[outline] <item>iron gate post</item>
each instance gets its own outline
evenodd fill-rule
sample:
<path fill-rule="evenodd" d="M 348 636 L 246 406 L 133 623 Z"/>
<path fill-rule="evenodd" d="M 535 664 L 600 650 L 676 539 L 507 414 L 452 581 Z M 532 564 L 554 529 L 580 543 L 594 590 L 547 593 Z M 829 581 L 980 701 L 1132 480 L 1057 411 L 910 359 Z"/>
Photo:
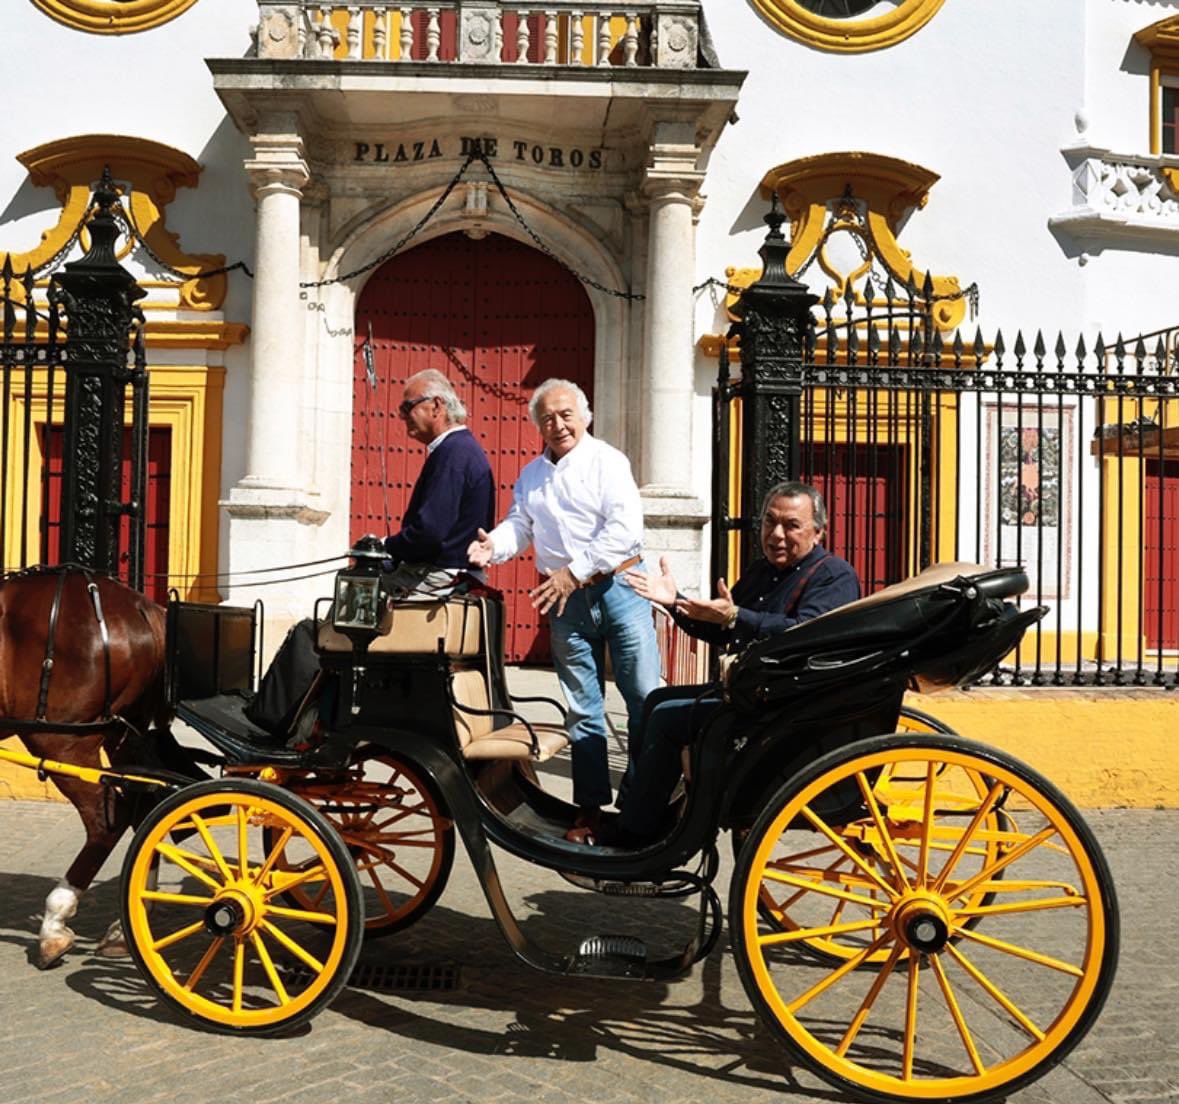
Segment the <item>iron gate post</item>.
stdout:
<path fill-rule="evenodd" d="M 743 523 L 743 567 L 760 553 L 757 516 L 763 497 L 775 483 L 801 477 L 801 403 L 803 388 L 803 365 L 814 346 L 813 307 L 819 299 L 786 270 L 786 258 L 792 245 L 780 231 L 786 216 L 779 210 L 775 193 L 765 221 L 769 230 L 759 253 L 763 263 L 762 276 L 743 292 L 731 311 L 738 319 L 729 332 L 740 339 L 741 382 L 735 389 L 742 399 L 741 490 Z"/>
<path fill-rule="evenodd" d="M 113 209 L 119 197 L 106 169 L 92 199 L 93 215 L 87 225 L 91 241 L 85 256 L 67 264 L 52 280 L 50 295 L 67 319 L 64 355 L 66 386 L 63 438 L 60 563 L 79 563 L 111 576 L 118 576 L 121 516 L 132 514 L 132 547 L 127 550 L 133 585 L 142 586 L 142 525 L 137 524 L 143 505 L 141 449 L 135 449 L 131 500 L 124 505 L 121 492 L 126 384 L 135 383 L 137 394 L 144 390 L 142 356 L 129 363 L 134 339 L 144 318 L 136 304 L 146 293 L 117 259 L 115 247 L 120 231 Z M 145 426 L 133 426 L 133 439 L 147 432 Z"/>

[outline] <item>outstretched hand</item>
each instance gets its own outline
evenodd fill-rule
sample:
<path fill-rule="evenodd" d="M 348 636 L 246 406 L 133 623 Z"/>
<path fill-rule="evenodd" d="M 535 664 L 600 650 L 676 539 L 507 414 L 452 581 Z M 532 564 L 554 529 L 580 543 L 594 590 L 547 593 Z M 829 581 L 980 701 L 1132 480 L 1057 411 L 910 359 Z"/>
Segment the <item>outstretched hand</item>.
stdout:
<path fill-rule="evenodd" d="M 721 577 L 717 584 L 718 598 L 710 600 L 683 598 L 676 601 L 675 607 L 679 612 L 692 619 L 717 624 L 726 624 L 731 621 L 737 609 L 725 579 Z"/>
<path fill-rule="evenodd" d="M 492 542 L 487 532 L 480 527 L 477 531 L 476 540 L 472 541 L 467 550 L 467 557 L 470 564 L 477 568 L 484 568 L 490 563 L 494 550 Z"/>
<path fill-rule="evenodd" d="M 678 591 L 676 582 L 671 573 L 667 557 L 660 557 L 660 574 L 656 576 L 643 571 L 630 570 L 626 572 L 624 578 L 626 582 L 636 593 L 653 603 L 670 608 L 675 605 Z"/>

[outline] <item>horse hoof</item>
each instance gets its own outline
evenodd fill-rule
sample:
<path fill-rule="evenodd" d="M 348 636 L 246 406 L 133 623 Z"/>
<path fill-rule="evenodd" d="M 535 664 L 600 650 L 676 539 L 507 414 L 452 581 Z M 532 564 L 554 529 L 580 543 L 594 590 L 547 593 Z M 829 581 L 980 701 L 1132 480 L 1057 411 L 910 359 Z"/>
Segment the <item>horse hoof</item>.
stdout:
<path fill-rule="evenodd" d="M 36 964 L 39 969 L 45 970 L 57 964 L 74 945 L 75 941 L 74 933 L 67 929 L 65 932 L 42 940 L 39 945 L 39 953 L 36 959 Z"/>
<path fill-rule="evenodd" d="M 113 958 L 126 957 L 130 954 L 120 921 L 115 919 L 111 924 L 95 949 L 95 954 L 102 957 Z"/>

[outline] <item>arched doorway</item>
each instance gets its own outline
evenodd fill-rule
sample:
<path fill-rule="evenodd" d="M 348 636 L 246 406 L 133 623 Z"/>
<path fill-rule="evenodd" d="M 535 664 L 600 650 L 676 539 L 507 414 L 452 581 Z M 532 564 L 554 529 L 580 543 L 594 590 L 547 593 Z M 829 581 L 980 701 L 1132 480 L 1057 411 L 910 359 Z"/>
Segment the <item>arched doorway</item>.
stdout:
<path fill-rule="evenodd" d="M 425 456 L 422 447 L 408 438 L 396 410 L 405 378 L 428 367 L 445 373 L 468 408 L 468 425 L 486 450 L 497 481 L 497 518 L 505 515 L 520 467 L 539 452 L 540 438 L 528 417 L 527 402 L 536 385 L 556 375 L 578 382 L 593 402 L 594 320 L 590 302 L 578 281 L 546 254 L 497 234 L 476 240 L 457 232 L 431 240 L 391 259 L 372 276 L 358 301 L 353 389 L 351 534 L 386 533 L 397 527 Z M 532 552 L 491 570 L 491 583 L 504 591 L 507 601 L 506 652 L 510 662 L 548 662 L 548 631 L 530 606 L 526 592 L 537 583 Z M 371 327 L 375 383 L 368 376 L 362 347 Z"/>

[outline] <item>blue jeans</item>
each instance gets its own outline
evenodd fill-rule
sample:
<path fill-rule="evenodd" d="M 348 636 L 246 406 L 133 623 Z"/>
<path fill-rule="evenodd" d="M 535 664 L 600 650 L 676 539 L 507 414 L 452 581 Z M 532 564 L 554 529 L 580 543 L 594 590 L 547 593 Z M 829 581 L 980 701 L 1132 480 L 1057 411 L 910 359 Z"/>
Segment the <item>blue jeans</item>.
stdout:
<path fill-rule="evenodd" d="M 617 575 L 595 585 L 575 591 L 569 598 L 563 614 L 550 617 L 552 656 L 569 712 L 567 725 L 571 742 L 573 799 L 578 806 L 593 808 L 610 804 L 611 792 L 607 756 L 607 728 L 604 709 L 605 653 L 609 646 L 615 682 L 627 706 L 629 734 L 637 734 L 646 695 L 660 683 L 660 664 L 651 606 Z"/>

